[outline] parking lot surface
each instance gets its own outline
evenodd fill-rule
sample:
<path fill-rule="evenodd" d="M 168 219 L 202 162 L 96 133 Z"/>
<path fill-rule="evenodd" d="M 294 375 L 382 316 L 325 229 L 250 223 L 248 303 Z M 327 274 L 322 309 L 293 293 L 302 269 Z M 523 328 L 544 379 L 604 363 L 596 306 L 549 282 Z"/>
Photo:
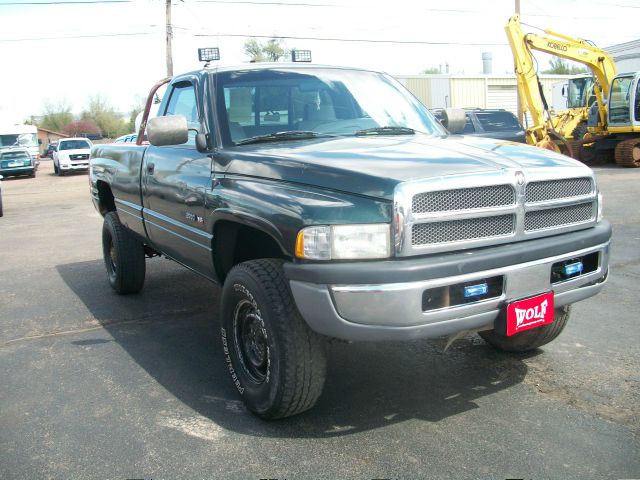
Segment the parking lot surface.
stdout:
<path fill-rule="evenodd" d="M 476 336 L 464 337 L 444 352 L 445 340 L 374 344 L 335 343 L 329 346 L 329 369 L 325 390 L 314 410 L 289 419 L 268 423 L 251 416 L 243 407 L 224 367 L 218 330 L 219 288 L 167 259 L 148 259 L 146 285 L 141 295 L 117 296 L 108 285 L 101 252 L 101 219 L 90 202 L 86 174 L 54 177 L 51 162 L 44 160 L 36 178 L 7 179 L 2 184 L 5 215 L 0 222 L 0 478 L 273 478 L 278 479 L 317 478 L 640 478 L 640 330 L 637 285 L 640 280 L 640 171 L 603 166 L 596 170 L 605 199 L 605 215 L 614 226 L 610 280 L 601 295 L 575 305 L 569 325 L 558 340 L 529 355 L 513 355 L 496 352 Z"/>

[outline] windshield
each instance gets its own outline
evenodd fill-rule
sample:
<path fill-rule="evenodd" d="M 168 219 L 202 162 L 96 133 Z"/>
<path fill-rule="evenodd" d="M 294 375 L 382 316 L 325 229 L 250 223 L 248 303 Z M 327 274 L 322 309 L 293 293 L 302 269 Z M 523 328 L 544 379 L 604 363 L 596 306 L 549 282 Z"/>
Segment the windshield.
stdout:
<path fill-rule="evenodd" d="M 442 135 L 447 133 L 423 105 L 394 80 L 383 74 L 342 69 L 288 68 L 219 73 L 217 77 L 218 105 L 224 107 L 221 112 L 223 136 L 235 143 L 249 138 L 281 132 L 303 131 L 329 135 L 353 135 L 364 130 L 380 127 L 406 127 L 422 133 Z"/>
<path fill-rule="evenodd" d="M 0 147 L 20 146 L 25 147 L 31 147 L 38 146 L 37 135 L 36 133 L 25 133 L 21 134 L 8 134 L 0 135 Z"/>
<path fill-rule="evenodd" d="M 583 78 L 570 79 L 568 82 L 568 103 L 567 101 L 568 108 L 578 108 L 587 106 L 587 97 L 592 94 L 593 80 L 592 76 Z"/>
<path fill-rule="evenodd" d="M 64 150 L 85 149 L 89 149 L 91 148 L 90 144 L 86 141 L 82 140 L 70 140 L 68 141 L 62 141 L 59 145 L 58 150 Z"/>
<path fill-rule="evenodd" d="M 497 112 L 476 112 L 476 115 L 480 123 L 486 132 L 501 132 L 519 130 L 523 130 L 517 119 L 512 113 L 505 111 L 499 111 Z"/>
<path fill-rule="evenodd" d="M 633 77 L 617 77 L 612 83 L 610 92 L 609 109 L 609 123 L 630 123 L 630 98 L 632 90 Z"/>

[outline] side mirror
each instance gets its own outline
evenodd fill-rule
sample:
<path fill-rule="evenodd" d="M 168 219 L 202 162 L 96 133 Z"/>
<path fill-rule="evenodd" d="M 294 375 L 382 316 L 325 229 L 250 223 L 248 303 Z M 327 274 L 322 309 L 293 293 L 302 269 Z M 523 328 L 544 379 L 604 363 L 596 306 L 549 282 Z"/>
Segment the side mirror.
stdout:
<path fill-rule="evenodd" d="M 451 108 L 447 108 L 443 110 L 441 124 L 452 134 L 458 134 L 463 133 L 466 122 L 466 114 L 464 110 L 460 109 Z"/>
<path fill-rule="evenodd" d="M 147 135 L 149 143 L 155 146 L 180 145 L 188 142 L 188 134 L 189 130 L 186 118 L 182 115 L 168 116 L 156 117 L 149 120 L 147 124 Z"/>

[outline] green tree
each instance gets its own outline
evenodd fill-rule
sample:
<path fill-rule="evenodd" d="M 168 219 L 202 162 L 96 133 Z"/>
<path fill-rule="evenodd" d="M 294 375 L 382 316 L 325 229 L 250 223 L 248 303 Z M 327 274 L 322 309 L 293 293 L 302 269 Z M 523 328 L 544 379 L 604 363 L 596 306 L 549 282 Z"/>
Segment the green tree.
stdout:
<path fill-rule="evenodd" d="M 65 100 L 62 100 L 55 104 L 46 101 L 43 108 L 43 118 L 39 125 L 42 127 L 51 130 L 60 132 L 63 128 L 74 120 L 69 103 Z"/>
<path fill-rule="evenodd" d="M 254 38 L 253 38 L 246 41 L 244 47 L 245 54 L 249 57 L 252 62 L 261 62 L 265 61 L 265 57 L 262 51 L 262 45 Z"/>
<path fill-rule="evenodd" d="M 549 69 L 543 71 L 542 73 L 549 74 L 560 74 L 571 75 L 583 73 L 587 73 L 589 71 L 575 62 L 571 62 L 560 57 L 551 58 L 549 63 L 550 67 Z"/>
<path fill-rule="evenodd" d="M 110 138 L 114 138 L 128 133 L 128 125 L 115 110 L 106 98 L 99 94 L 94 96 L 89 97 L 86 109 L 81 113 L 81 118 L 93 121 L 98 127 L 104 137 Z"/>
<path fill-rule="evenodd" d="M 281 59 L 289 54 L 290 50 L 284 47 L 282 40 L 273 38 L 262 44 L 253 38 L 246 41 L 244 45 L 245 54 L 250 58 L 252 62 L 277 62 Z"/>
<path fill-rule="evenodd" d="M 441 73 L 441 69 L 437 67 L 430 67 L 425 69 L 420 73 L 427 74 L 439 74 Z"/>

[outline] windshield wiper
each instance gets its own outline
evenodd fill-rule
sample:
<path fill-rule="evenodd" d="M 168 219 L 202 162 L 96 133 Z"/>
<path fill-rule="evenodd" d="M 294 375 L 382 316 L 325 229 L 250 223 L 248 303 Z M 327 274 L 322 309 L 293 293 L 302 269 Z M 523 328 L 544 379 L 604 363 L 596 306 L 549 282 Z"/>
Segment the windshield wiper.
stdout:
<path fill-rule="evenodd" d="M 235 142 L 237 145 L 241 145 L 282 140 L 291 140 L 306 139 L 322 137 L 332 137 L 333 135 L 317 133 L 319 132 L 294 130 L 292 131 L 285 131 L 251 137 Z"/>
<path fill-rule="evenodd" d="M 377 127 L 359 130 L 354 133 L 355 136 L 374 135 L 412 135 L 416 133 L 414 129 L 406 127 L 392 126 L 385 126 L 383 127 Z"/>

